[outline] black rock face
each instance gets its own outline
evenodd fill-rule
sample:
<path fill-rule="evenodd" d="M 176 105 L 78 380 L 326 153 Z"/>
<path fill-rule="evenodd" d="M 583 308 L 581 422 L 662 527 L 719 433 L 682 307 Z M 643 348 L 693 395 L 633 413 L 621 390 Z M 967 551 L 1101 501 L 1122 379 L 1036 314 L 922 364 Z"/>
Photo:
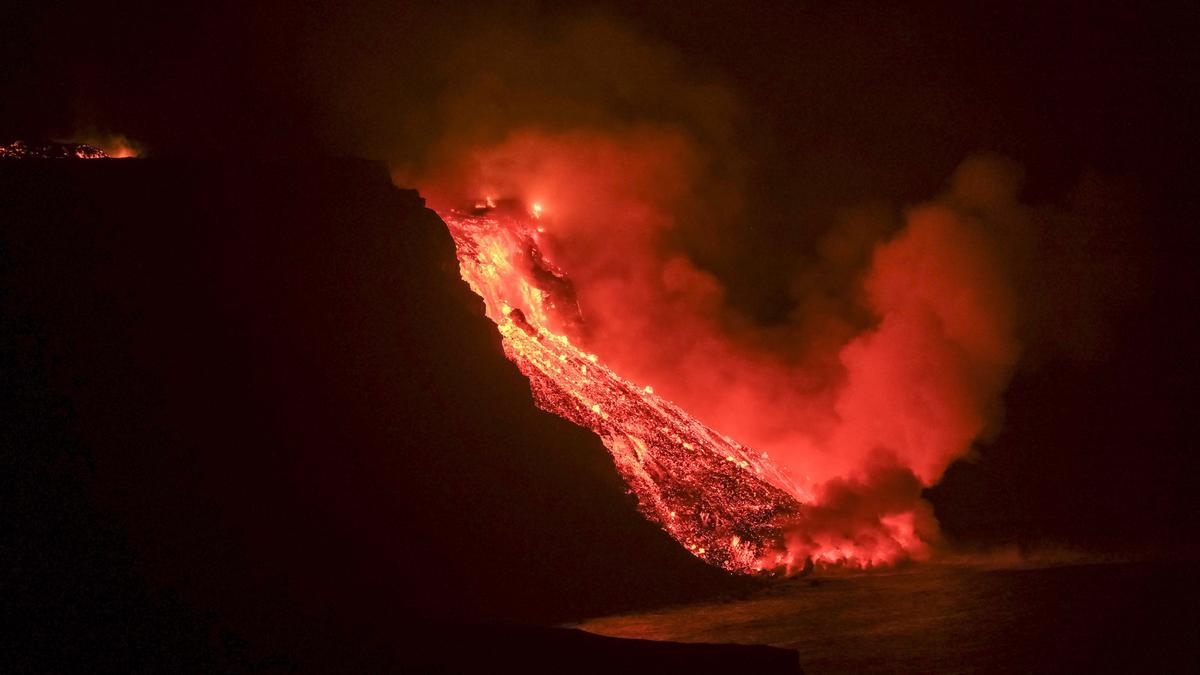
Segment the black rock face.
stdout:
<path fill-rule="evenodd" d="M 35 666 L 80 663 L 205 670 L 278 665 L 366 667 L 398 665 L 429 641 L 428 620 L 546 623 L 744 588 L 746 584 L 700 563 L 640 516 L 597 438 L 533 407 L 528 383 L 505 358 L 480 302 L 459 278 L 450 235 L 415 192 L 394 189 L 381 165 L 348 160 L 237 164 L 131 160 L 123 162 L 0 162 L 4 400 L 3 454 L 6 549 L 15 553 L 3 586 L 20 590 L 5 614 L 20 618 L 3 637 Z M 425 638 L 414 641 L 413 622 L 426 626 Z"/>

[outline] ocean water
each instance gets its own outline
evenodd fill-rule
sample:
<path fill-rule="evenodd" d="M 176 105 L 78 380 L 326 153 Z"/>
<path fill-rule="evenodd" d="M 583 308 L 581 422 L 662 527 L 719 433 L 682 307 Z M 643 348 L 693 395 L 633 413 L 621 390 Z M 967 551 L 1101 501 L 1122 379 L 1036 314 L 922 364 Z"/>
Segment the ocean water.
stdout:
<path fill-rule="evenodd" d="M 748 598 L 591 619 L 577 627 L 603 635 L 673 641 L 766 644 L 796 649 L 806 673 L 1111 672 L 1152 673 L 1200 672 L 1200 602 L 1196 563 L 1139 563 L 1018 566 L 927 564 L 884 573 L 827 576 L 787 580 Z"/>

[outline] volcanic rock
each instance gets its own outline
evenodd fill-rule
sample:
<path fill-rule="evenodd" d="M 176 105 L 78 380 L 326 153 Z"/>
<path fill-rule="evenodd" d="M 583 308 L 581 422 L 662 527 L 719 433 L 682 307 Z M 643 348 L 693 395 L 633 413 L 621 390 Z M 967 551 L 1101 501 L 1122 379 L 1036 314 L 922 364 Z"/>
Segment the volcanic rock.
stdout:
<path fill-rule="evenodd" d="M 460 278 L 450 234 L 414 191 L 394 189 L 383 166 L 362 161 L 312 159 L 298 162 L 128 160 L 123 162 L 0 162 L 0 272 L 3 276 L 3 460 L 6 549 L 16 562 L 4 586 L 21 590 L 6 614 L 22 620 L 5 632 L 9 665 L 63 671 L 85 662 L 97 669 L 218 670 L 293 664 L 318 670 L 376 670 L 401 668 L 420 647 L 413 626 L 430 626 L 450 644 L 462 622 L 552 623 L 749 588 L 752 584 L 701 563 L 641 516 L 601 443 L 589 432 L 535 408 L 527 381 L 502 354 L 494 324 Z"/>

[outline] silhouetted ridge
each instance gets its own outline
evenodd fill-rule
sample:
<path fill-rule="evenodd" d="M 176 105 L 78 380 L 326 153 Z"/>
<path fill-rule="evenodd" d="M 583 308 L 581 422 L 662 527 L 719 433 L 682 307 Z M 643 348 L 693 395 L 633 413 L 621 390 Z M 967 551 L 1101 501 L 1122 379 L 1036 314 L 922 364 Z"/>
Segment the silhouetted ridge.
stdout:
<path fill-rule="evenodd" d="M 111 662 L 151 662 L 160 635 L 125 620 L 156 611 L 154 625 L 219 661 L 357 667 L 402 663 L 416 644 L 405 627 L 427 619 L 554 622 L 747 587 L 685 553 L 657 527 L 642 520 L 597 438 L 534 407 L 528 383 L 503 356 L 494 327 L 458 274 L 451 236 L 414 191 L 394 189 L 383 165 L 355 160 L 309 160 L 297 162 L 211 162 L 152 160 L 0 163 L 6 414 L 24 423 L 4 425 L 7 519 L 22 564 L 11 583 L 44 590 L 24 596 L 9 615 L 31 618 L 6 636 L 27 654 L 107 652 Z M 117 626 L 103 642 L 93 638 L 92 625 Z"/>

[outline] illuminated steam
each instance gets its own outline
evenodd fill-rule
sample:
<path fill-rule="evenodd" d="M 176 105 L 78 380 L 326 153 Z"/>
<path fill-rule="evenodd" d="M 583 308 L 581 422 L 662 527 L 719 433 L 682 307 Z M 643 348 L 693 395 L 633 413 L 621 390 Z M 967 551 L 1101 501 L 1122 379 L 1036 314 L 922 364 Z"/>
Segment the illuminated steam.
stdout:
<path fill-rule="evenodd" d="M 1017 357 L 1013 295 L 986 232 L 987 208 L 1012 204 L 1015 181 L 979 199 L 977 173 L 1007 180 L 1006 166 L 979 159 L 964 165 L 946 198 L 912 210 L 903 229 L 876 245 L 861 279 L 861 302 L 874 318 L 862 331 L 836 330 L 814 337 L 811 325 L 847 326 L 839 316 L 800 317 L 794 325 L 757 326 L 745 320 L 728 302 L 720 282 L 667 244 L 662 235 L 678 224 L 672 206 L 688 198 L 692 151 L 679 135 L 640 129 L 622 136 L 609 133 L 516 133 L 508 142 L 472 153 L 454 175 L 488 198 L 495 194 L 539 204 L 537 250 L 571 281 L 582 322 L 562 327 L 539 317 L 534 326 L 550 325 L 595 354 L 621 376 L 647 385 L 712 428 L 771 456 L 789 472 L 795 498 L 810 508 L 787 525 L 788 550 L 797 558 L 861 566 L 927 555 L 937 527 L 919 492 L 938 480 L 950 462 L 968 453 L 972 442 L 994 426 L 999 399 Z M 499 260 L 521 249 L 511 242 L 492 258 Z M 518 302 L 497 292 L 488 306 Z M 452 206 L 434 203 L 446 214 Z"/>
<path fill-rule="evenodd" d="M 692 259 L 678 236 L 699 229 L 717 232 L 733 245 L 756 227 L 738 216 L 744 193 L 740 156 L 729 135 L 736 108 L 727 92 L 690 74 L 669 51 L 595 18 L 565 23 L 556 33 L 518 43 L 520 54 L 489 62 L 475 60 L 498 35 L 469 42 L 448 62 L 475 68 L 441 100 L 445 133 L 431 145 L 425 166 L 399 166 L 396 180 L 415 182 L 443 214 L 491 197 L 539 204 L 539 251 L 572 282 L 581 322 L 555 327 L 627 380 L 646 385 L 709 427 L 757 451 L 766 451 L 790 476 L 795 497 L 807 508 L 786 527 L 787 546 L 794 559 L 864 566 L 927 555 L 938 538 L 936 521 L 920 493 L 999 424 L 1002 394 L 1019 355 L 1015 295 L 1009 273 L 1025 210 L 1017 201 L 1020 173 L 1003 159 L 969 159 L 953 176 L 944 194 L 897 217 L 890 212 L 856 211 L 831 227 L 819 246 L 819 262 L 797 276 L 793 311 L 786 319 L 763 323 L 743 312 L 720 279 Z M 630 52 L 651 65 L 633 78 Z M 522 63 L 537 63 L 533 75 L 517 68 Z"/>

